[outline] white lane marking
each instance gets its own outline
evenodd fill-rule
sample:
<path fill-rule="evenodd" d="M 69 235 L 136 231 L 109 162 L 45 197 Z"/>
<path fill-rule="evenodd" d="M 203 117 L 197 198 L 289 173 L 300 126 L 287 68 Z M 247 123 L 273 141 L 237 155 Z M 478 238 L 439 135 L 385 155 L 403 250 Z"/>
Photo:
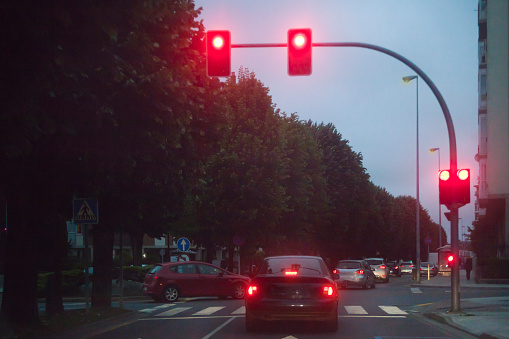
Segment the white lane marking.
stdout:
<path fill-rule="evenodd" d="M 235 311 L 230 314 L 236 314 L 234 315 L 241 314 L 245 314 L 245 306 L 243 306 L 241 307 Z"/>
<path fill-rule="evenodd" d="M 214 330 L 202 338 L 203 339 L 208 339 L 212 337 L 214 335 L 224 327 L 234 320 L 235 318 L 236 317 L 232 317 Z"/>
<path fill-rule="evenodd" d="M 175 305 L 176 304 L 165 304 L 163 305 L 157 306 L 152 308 L 148 308 L 140 310 L 138 311 L 140 312 L 147 313 L 151 313 L 161 309 L 168 308 Z"/>
<path fill-rule="evenodd" d="M 362 306 L 344 306 L 348 314 L 364 314 L 362 315 L 368 314 Z"/>
<path fill-rule="evenodd" d="M 423 293 L 419 288 L 415 287 L 413 287 L 412 289 L 411 287 L 411 292 L 414 293 Z"/>
<path fill-rule="evenodd" d="M 193 307 L 178 307 L 165 312 L 155 315 L 158 317 L 163 317 L 172 316 L 179 313 L 186 311 L 192 308 Z"/>
<path fill-rule="evenodd" d="M 408 313 L 402 310 L 395 306 L 379 306 L 379 308 L 380 308 L 385 312 L 392 315 L 407 315 Z"/>
<path fill-rule="evenodd" d="M 216 307 L 208 307 L 204 309 L 193 314 L 193 316 L 199 316 L 210 315 L 226 307 L 224 306 L 220 306 Z"/>

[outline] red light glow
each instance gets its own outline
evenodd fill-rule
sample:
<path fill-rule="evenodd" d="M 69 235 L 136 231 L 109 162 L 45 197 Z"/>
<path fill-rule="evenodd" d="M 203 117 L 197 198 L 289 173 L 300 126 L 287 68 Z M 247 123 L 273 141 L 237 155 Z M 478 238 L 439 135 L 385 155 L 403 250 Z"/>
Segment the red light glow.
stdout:
<path fill-rule="evenodd" d="M 212 41 L 212 45 L 217 49 L 221 49 L 224 45 L 224 40 L 222 36 L 215 36 Z"/>
<path fill-rule="evenodd" d="M 384 269 L 387 267 L 384 265 L 379 266 L 380 269 Z"/>
<path fill-rule="evenodd" d="M 293 39 L 293 45 L 297 48 L 302 48 L 306 45 L 307 41 L 306 40 L 306 36 L 302 34 L 296 34 Z"/>
<path fill-rule="evenodd" d="M 443 181 L 445 181 L 449 180 L 450 176 L 450 174 L 449 170 L 444 170 L 439 173 L 439 179 Z"/>
<path fill-rule="evenodd" d="M 297 274 L 297 272 L 295 271 L 287 271 L 286 270 L 285 275 L 290 276 L 296 276 Z"/>
<path fill-rule="evenodd" d="M 257 286 L 249 286 L 248 291 L 248 295 L 252 296 L 252 295 L 256 294 L 258 290 Z"/>
<path fill-rule="evenodd" d="M 333 288 L 330 286 L 324 286 L 323 289 L 323 294 L 327 296 L 332 296 L 334 292 Z"/>
<path fill-rule="evenodd" d="M 364 274 L 364 270 L 360 269 L 356 271 L 356 274 L 363 275 Z"/>
<path fill-rule="evenodd" d="M 468 179 L 469 175 L 469 174 L 468 170 L 464 169 L 460 170 L 458 170 L 458 177 L 460 180 L 464 180 Z"/>

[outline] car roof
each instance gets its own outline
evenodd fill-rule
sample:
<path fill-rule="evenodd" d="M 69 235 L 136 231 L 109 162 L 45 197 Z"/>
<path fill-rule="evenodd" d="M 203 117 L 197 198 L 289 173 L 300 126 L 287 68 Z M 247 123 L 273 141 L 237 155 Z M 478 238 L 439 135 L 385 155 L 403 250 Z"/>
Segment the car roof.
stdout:
<path fill-rule="evenodd" d="M 169 262 L 159 263 L 155 265 L 164 266 L 171 266 L 179 264 L 205 264 L 217 267 L 217 266 L 214 265 L 206 262 L 198 261 L 179 261 L 175 262 Z"/>
<path fill-rule="evenodd" d="M 342 260 L 338 261 L 338 263 L 340 262 L 344 263 L 343 262 L 349 263 L 347 262 L 361 262 L 365 260 L 353 260 L 349 259 L 347 260 Z"/>
<path fill-rule="evenodd" d="M 385 260 L 382 258 L 366 258 L 363 260 Z"/>

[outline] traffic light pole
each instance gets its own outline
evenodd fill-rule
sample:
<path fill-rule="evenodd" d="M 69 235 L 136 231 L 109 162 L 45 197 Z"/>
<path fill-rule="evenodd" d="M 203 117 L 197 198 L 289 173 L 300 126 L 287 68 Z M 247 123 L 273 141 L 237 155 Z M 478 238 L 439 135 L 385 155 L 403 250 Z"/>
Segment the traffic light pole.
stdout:
<path fill-rule="evenodd" d="M 457 152 L 455 132 L 450 112 L 443 97 L 435 85 L 427 75 L 418 67 L 414 63 L 402 56 L 388 49 L 378 46 L 369 44 L 352 42 L 340 43 L 312 43 L 312 47 L 354 47 L 374 50 L 388 55 L 400 61 L 409 67 L 418 74 L 421 78 L 429 87 L 435 96 L 442 110 L 447 126 L 449 139 L 450 161 L 450 169 L 454 174 L 457 170 Z M 456 258 L 459 258 L 458 223 L 458 214 L 459 204 L 455 204 L 449 207 L 450 211 L 451 227 L 451 249 Z M 452 268 L 451 277 L 451 308 L 450 312 L 455 313 L 460 312 L 459 283 L 459 263 Z M 265 44 L 232 44 L 230 48 L 288 47 L 287 43 L 275 43 Z"/>

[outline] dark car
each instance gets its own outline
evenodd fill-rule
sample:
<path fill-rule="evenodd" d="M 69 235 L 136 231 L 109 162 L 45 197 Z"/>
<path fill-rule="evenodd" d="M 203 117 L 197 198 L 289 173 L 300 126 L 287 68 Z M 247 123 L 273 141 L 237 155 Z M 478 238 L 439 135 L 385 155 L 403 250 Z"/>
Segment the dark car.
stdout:
<path fill-rule="evenodd" d="M 146 274 L 143 286 L 143 293 L 151 297 L 155 300 L 160 300 L 172 302 L 181 297 L 216 296 L 223 298 L 230 296 L 236 299 L 240 299 L 244 298 L 246 289 L 249 282 L 248 277 L 232 273 L 221 268 L 207 263 L 190 261 L 188 262 L 175 262 L 159 264 Z"/>
<path fill-rule="evenodd" d="M 251 279 L 245 299 L 246 312 L 245 314 L 246 328 L 249 332 L 259 329 L 262 322 L 284 321 L 315 321 L 322 322 L 327 331 L 338 331 L 338 291 L 334 279 L 339 279 L 338 274 L 331 274 L 322 258 L 313 256 L 277 256 L 265 258 L 257 275 Z"/>
<path fill-rule="evenodd" d="M 399 277 L 402 275 L 401 268 L 397 261 L 390 261 L 385 264 L 389 267 L 389 274 Z"/>

